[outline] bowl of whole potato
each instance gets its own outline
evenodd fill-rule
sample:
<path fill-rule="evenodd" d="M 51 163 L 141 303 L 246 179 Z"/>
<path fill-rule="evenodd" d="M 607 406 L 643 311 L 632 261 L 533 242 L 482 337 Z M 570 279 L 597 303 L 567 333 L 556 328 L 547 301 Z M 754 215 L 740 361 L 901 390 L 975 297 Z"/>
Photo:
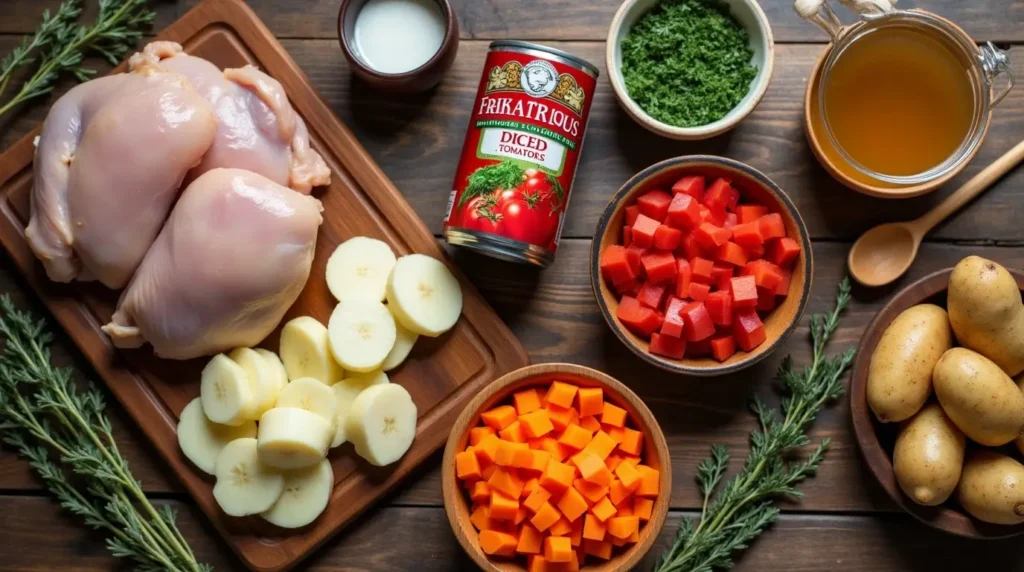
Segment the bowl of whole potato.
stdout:
<path fill-rule="evenodd" d="M 860 340 L 850 390 L 853 427 L 865 462 L 890 497 L 909 513 L 932 527 L 969 538 L 1002 538 L 1024 533 L 1024 394 L 1024 307 L 1020 293 L 1024 286 L 1024 274 L 976 256 L 968 256 L 954 268 L 936 272 L 903 289 L 877 314 Z"/>

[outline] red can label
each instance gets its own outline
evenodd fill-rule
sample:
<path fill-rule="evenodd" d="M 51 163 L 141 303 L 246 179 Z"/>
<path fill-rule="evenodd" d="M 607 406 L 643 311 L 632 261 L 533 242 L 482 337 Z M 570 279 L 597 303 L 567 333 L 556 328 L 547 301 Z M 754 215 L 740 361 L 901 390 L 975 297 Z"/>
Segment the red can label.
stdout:
<path fill-rule="evenodd" d="M 596 81 L 596 70 L 587 71 L 584 65 L 541 46 L 521 47 L 493 46 L 488 55 L 450 197 L 444 226 L 446 234 L 452 229 L 473 232 L 475 236 L 495 235 L 542 249 L 552 256 L 557 246 L 581 149 Z"/>

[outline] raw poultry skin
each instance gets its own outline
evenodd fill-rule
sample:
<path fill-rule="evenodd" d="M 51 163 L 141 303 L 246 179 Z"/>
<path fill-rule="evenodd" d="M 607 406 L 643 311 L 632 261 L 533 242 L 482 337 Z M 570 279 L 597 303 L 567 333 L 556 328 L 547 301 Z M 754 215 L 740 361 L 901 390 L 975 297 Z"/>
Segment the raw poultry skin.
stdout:
<path fill-rule="evenodd" d="M 302 291 L 310 271 L 318 228 L 322 220 L 320 201 L 277 184 L 260 175 L 239 169 L 212 169 L 188 185 L 120 301 L 110 323 L 103 327 L 117 347 L 137 347 L 149 341 L 158 357 L 184 359 L 217 353 L 236 347 L 254 347 L 273 330 Z"/>
<path fill-rule="evenodd" d="M 185 54 L 181 46 L 173 42 L 159 41 L 151 43 L 130 59 L 130 66 L 156 65 L 187 77 L 213 106 L 218 119 L 218 133 L 212 146 L 201 163 L 189 175 L 194 178 L 211 169 L 221 167 L 247 169 L 303 193 L 309 193 L 313 187 L 330 184 L 330 170 L 320 155 L 311 149 L 307 127 L 288 101 L 287 96 L 279 82 L 252 66 L 221 70 L 205 59 Z"/>
<path fill-rule="evenodd" d="M 131 72 L 95 79 L 73 88 L 55 103 L 46 117 L 35 153 L 30 222 L 25 232 L 28 243 L 53 281 L 96 280 L 115 290 L 127 284 L 164 222 L 187 172 L 198 164 L 211 145 L 216 132 L 216 119 L 211 106 L 184 77 L 152 66 L 142 66 Z"/>

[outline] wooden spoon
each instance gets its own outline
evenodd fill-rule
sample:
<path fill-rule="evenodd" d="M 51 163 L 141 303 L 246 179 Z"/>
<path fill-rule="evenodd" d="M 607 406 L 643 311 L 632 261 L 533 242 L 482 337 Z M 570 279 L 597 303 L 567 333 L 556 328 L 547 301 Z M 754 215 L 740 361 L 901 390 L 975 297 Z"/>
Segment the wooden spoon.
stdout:
<path fill-rule="evenodd" d="M 917 219 L 907 222 L 881 224 L 867 231 L 855 242 L 848 255 L 848 265 L 853 278 L 865 286 L 881 286 L 893 282 L 906 272 L 915 258 L 923 238 L 931 229 L 985 190 L 1024 159 L 1024 142 L 1021 142 L 971 179 L 929 212 Z"/>

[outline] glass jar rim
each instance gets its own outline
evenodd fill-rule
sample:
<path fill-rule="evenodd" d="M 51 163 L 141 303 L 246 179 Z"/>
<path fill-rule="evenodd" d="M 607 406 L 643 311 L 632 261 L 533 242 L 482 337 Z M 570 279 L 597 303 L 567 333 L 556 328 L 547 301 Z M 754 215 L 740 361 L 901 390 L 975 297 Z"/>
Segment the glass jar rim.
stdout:
<path fill-rule="evenodd" d="M 863 15 L 862 20 L 846 28 L 831 47 L 818 79 L 818 114 L 829 140 L 844 160 L 861 173 L 876 180 L 903 186 L 909 186 L 932 182 L 949 174 L 959 168 L 973 156 L 985 135 L 990 118 L 991 108 L 991 84 L 982 66 L 981 51 L 963 30 L 946 20 L 929 12 L 917 10 L 894 10 L 886 13 Z M 830 126 L 826 112 L 825 97 L 827 81 L 830 72 L 848 47 L 861 38 L 884 27 L 910 23 L 922 24 L 941 33 L 943 38 L 960 48 L 971 63 L 970 80 L 976 92 L 974 116 L 971 126 L 960 146 L 941 163 L 925 171 L 912 175 L 894 175 L 877 172 L 865 166 L 850 156 L 839 142 Z"/>

